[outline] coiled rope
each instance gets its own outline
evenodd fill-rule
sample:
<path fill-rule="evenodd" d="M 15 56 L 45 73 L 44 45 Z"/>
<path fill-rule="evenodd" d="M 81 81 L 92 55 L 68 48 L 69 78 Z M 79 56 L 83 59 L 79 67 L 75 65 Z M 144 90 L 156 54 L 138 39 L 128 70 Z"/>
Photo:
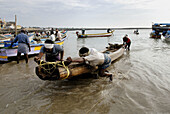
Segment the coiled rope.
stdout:
<path fill-rule="evenodd" d="M 57 66 L 65 68 L 67 72 L 67 76 L 62 79 L 63 80 L 69 77 L 70 74 L 70 72 L 67 66 L 64 64 L 64 61 L 57 61 L 57 62 L 46 62 L 46 63 L 42 63 L 43 62 L 43 60 L 41 60 L 39 65 L 43 70 L 46 71 L 49 75 L 52 75 L 52 73 L 55 71 Z M 43 67 L 44 65 L 47 65 L 47 68 Z M 52 67 L 49 66 L 52 65 Z M 62 63 L 62 64 L 61 63 Z M 53 70 L 52 69 L 53 69 Z M 52 71 L 51 70 L 52 70 Z"/>

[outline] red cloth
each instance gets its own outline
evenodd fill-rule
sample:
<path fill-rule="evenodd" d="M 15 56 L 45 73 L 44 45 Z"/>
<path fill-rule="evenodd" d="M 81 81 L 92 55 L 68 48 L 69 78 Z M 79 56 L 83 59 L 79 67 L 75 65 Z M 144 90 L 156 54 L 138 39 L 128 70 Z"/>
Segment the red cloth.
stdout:
<path fill-rule="evenodd" d="M 123 40 L 124 42 L 129 43 L 131 42 L 129 38 L 128 37 L 124 37 Z"/>

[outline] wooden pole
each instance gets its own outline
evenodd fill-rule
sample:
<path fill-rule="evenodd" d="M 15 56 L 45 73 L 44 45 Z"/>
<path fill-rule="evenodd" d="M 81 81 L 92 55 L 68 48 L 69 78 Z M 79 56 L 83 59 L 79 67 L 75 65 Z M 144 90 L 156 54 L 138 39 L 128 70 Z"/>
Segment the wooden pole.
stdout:
<path fill-rule="evenodd" d="M 15 14 L 15 35 L 17 35 L 17 23 L 16 25 L 17 21 L 17 16 Z"/>

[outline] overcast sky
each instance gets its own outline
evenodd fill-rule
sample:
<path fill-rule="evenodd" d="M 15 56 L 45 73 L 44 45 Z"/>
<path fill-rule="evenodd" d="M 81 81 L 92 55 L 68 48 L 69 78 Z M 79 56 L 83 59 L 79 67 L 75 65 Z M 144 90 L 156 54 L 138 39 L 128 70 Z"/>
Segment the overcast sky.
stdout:
<path fill-rule="evenodd" d="M 32 26 L 47 27 L 151 27 L 152 22 L 163 22 L 170 23 L 170 0 L 0 0 L 0 18 L 4 19 L 4 17 L 6 21 L 15 21 L 15 15 L 17 15 L 17 24 L 26 27 Z"/>

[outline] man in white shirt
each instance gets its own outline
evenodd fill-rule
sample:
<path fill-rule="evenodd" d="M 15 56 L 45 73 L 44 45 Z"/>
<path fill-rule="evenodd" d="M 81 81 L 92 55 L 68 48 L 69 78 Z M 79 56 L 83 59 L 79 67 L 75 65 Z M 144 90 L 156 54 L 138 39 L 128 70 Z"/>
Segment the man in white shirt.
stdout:
<path fill-rule="evenodd" d="M 77 62 L 89 64 L 91 67 L 92 65 L 94 69 L 99 70 L 99 75 L 101 76 L 105 76 L 109 77 L 112 82 L 112 74 L 108 73 L 106 73 L 106 68 L 108 68 L 109 67 L 111 63 L 111 59 L 108 55 L 97 51 L 96 49 L 92 48 L 83 47 L 79 50 L 79 54 L 80 58 L 77 58 L 73 59 L 70 57 L 67 58 L 67 60 L 71 60 L 73 62 Z"/>
<path fill-rule="evenodd" d="M 56 30 L 56 34 L 55 32 L 56 40 L 57 41 L 61 41 L 62 37 L 61 34 L 57 28 Z"/>
<path fill-rule="evenodd" d="M 50 39 L 54 42 L 55 42 L 55 36 L 53 31 L 51 31 Z"/>

